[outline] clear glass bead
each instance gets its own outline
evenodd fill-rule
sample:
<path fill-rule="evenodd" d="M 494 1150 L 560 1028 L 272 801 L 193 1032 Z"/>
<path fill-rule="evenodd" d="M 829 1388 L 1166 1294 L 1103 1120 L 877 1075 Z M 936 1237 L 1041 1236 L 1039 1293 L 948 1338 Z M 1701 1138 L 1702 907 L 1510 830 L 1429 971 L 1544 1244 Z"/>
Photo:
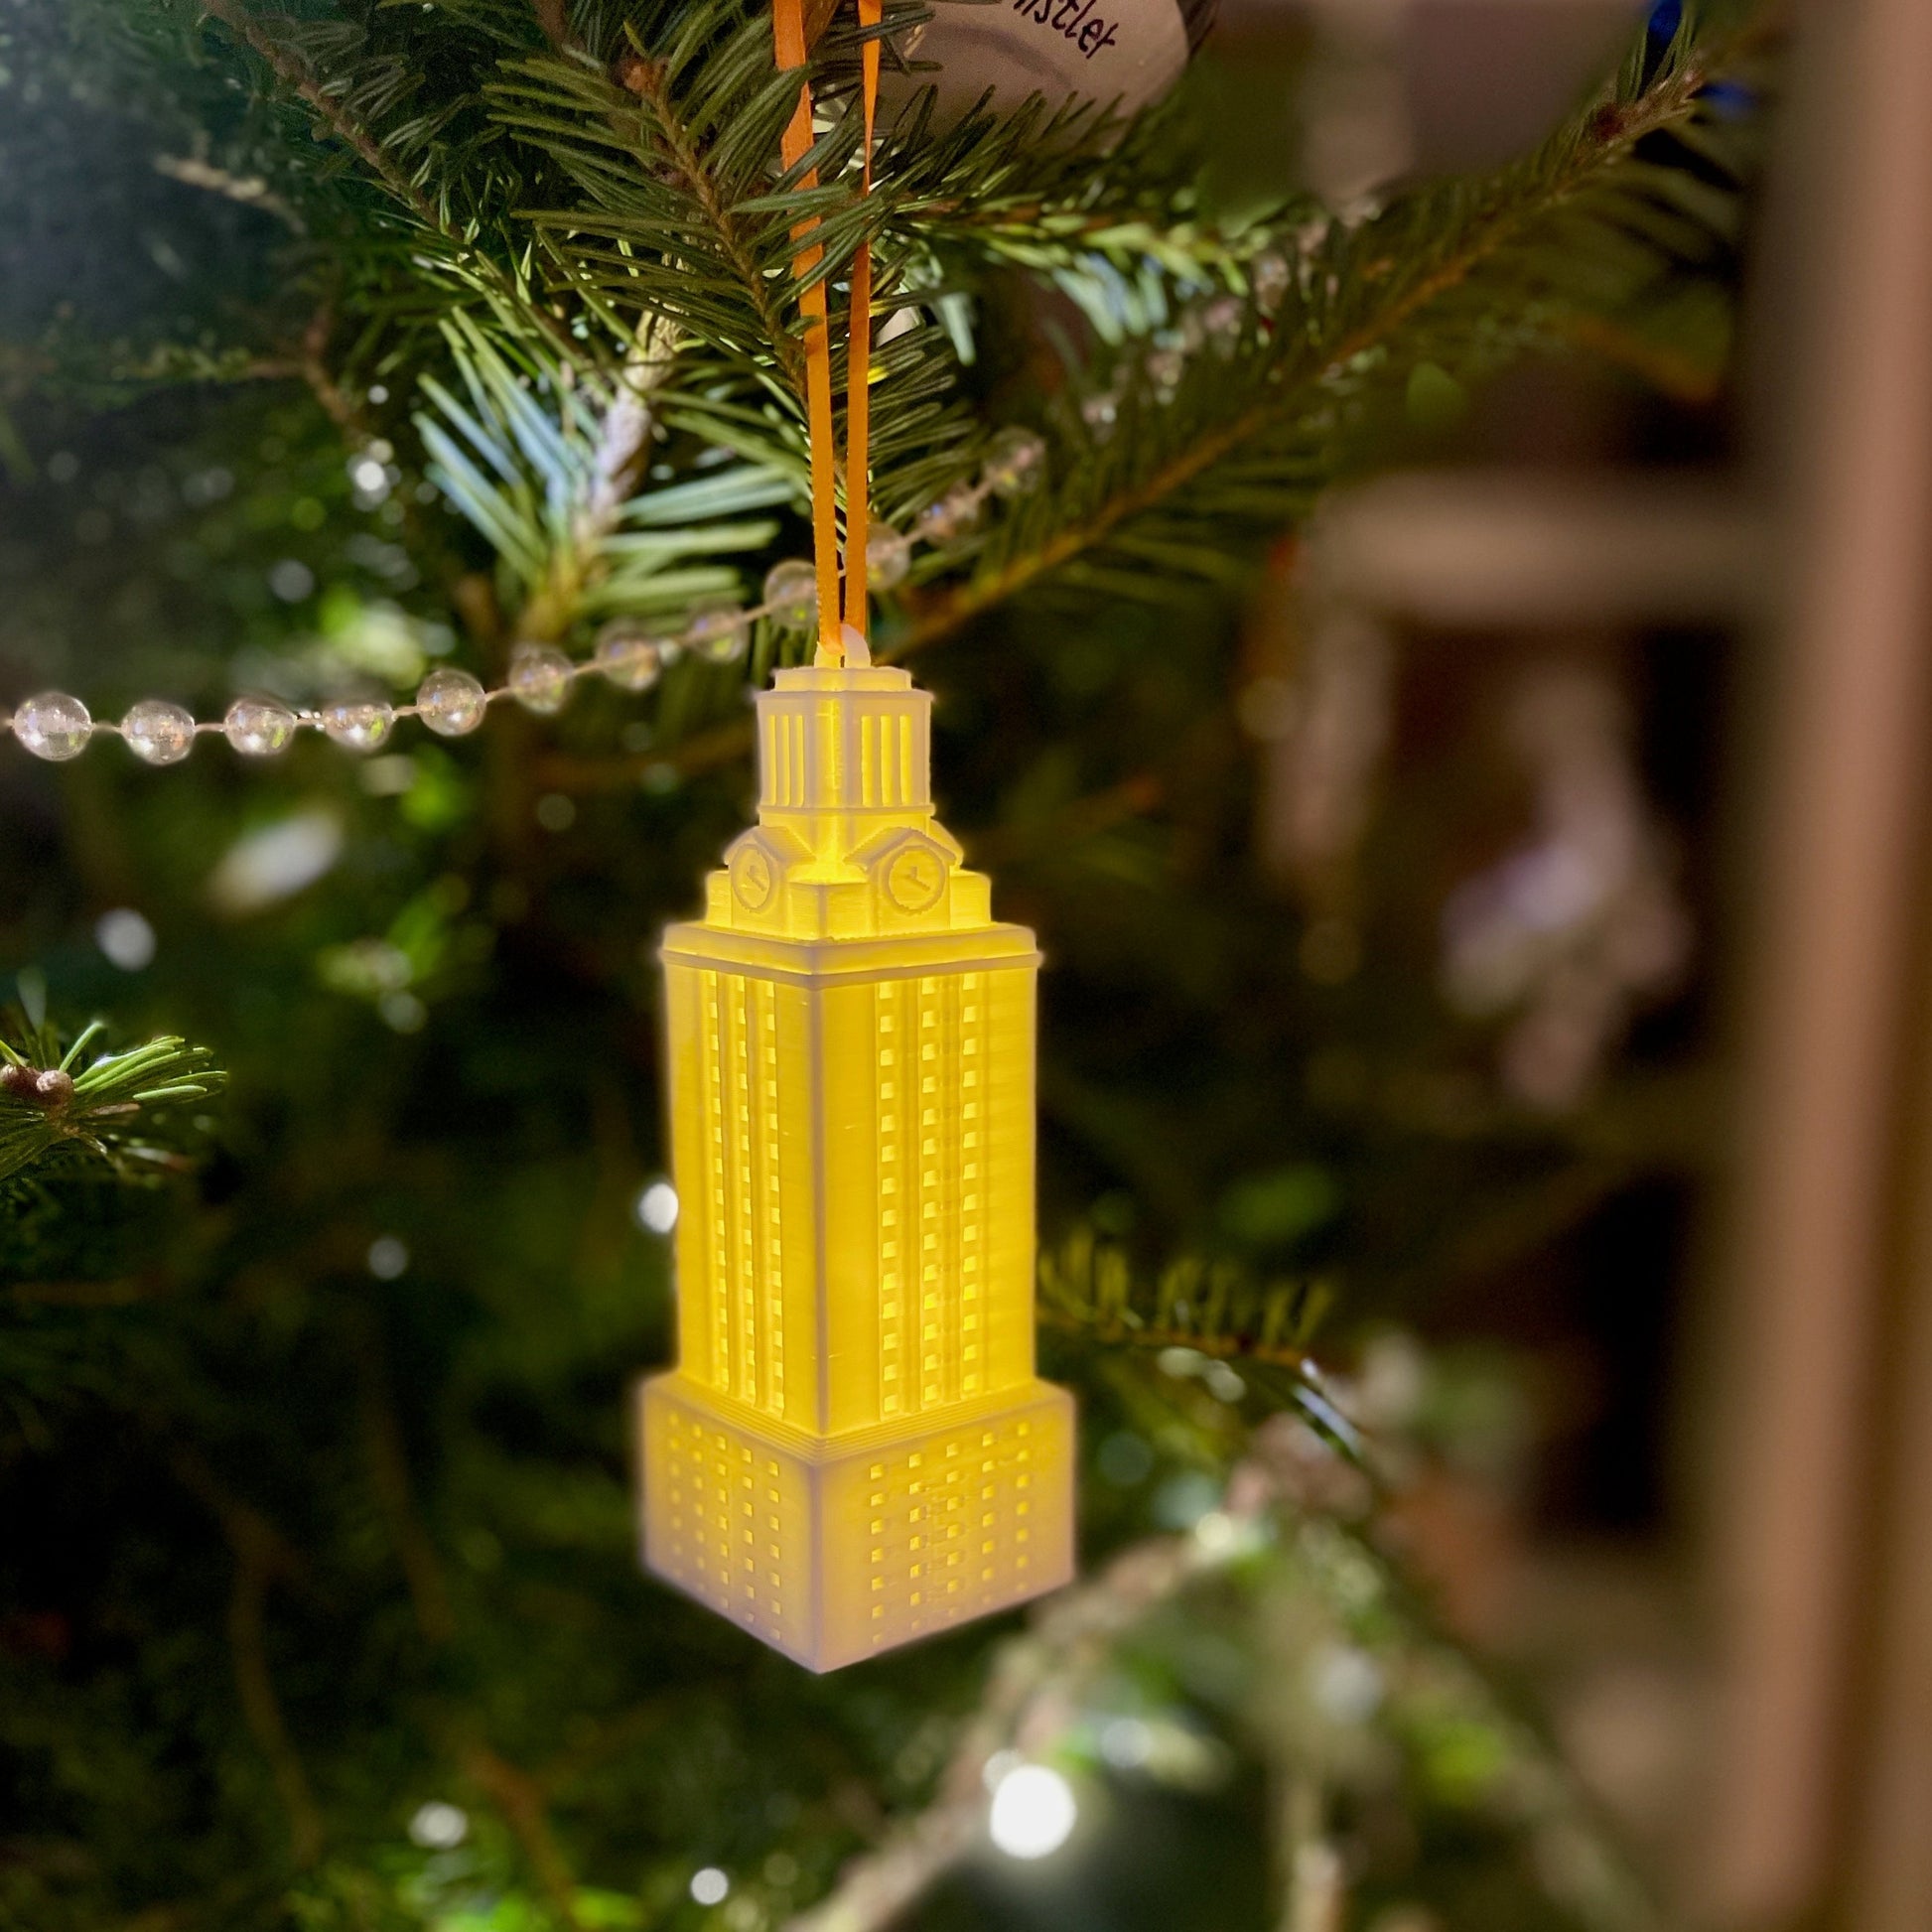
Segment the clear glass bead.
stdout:
<path fill-rule="evenodd" d="M 570 694 L 574 668 L 568 656 L 553 645 L 520 642 L 513 650 L 506 681 L 512 696 L 528 710 L 539 715 L 553 715 L 562 710 Z"/>
<path fill-rule="evenodd" d="M 743 607 L 736 600 L 723 600 L 695 609 L 685 631 L 691 648 L 699 655 L 714 663 L 731 663 L 744 655 L 748 642 L 748 624 Z"/>
<path fill-rule="evenodd" d="M 870 590 L 882 592 L 893 590 L 904 581 L 911 565 L 911 545 L 903 534 L 887 524 L 870 524 L 868 530 L 866 549 L 867 580 Z"/>
<path fill-rule="evenodd" d="M 54 762 L 76 758 L 87 746 L 93 729 L 89 712 L 81 700 L 57 692 L 46 692 L 26 700 L 15 712 L 11 725 L 18 742 L 34 756 Z"/>
<path fill-rule="evenodd" d="M 487 698 L 483 686 L 472 673 L 451 667 L 441 667 L 428 673 L 419 687 L 416 698 L 417 709 L 425 725 L 438 736 L 450 738 L 466 735 L 476 730 L 484 719 Z"/>
<path fill-rule="evenodd" d="M 1249 265 L 1249 276 L 1254 292 L 1256 306 L 1263 316 L 1273 316 L 1279 309 L 1290 287 L 1291 275 L 1289 263 L 1279 252 L 1268 250 L 1256 256 Z"/>
<path fill-rule="evenodd" d="M 1086 397 L 1081 404 L 1081 415 L 1092 441 L 1098 444 L 1108 442 L 1117 426 L 1119 414 L 1119 397 L 1111 392 L 1103 392 Z"/>
<path fill-rule="evenodd" d="M 960 483 L 920 510 L 915 522 L 915 533 L 925 541 L 936 545 L 948 543 L 970 531 L 980 520 L 983 498 L 970 484 Z"/>
<path fill-rule="evenodd" d="M 1163 401 L 1171 400 L 1178 388 L 1186 368 L 1184 353 L 1178 346 L 1163 345 L 1150 349 L 1145 359 L 1145 366 L 1148 376 Z"/>
<path fill-rule="evenodd" d="M 322 729 L 332 741 L 347 749 L 362 753 L 373 752 L 390 737 L 395 721 L 394 709 L 385 702 L 366 700 L 343 700 L 326 705 L 321 713 Z"/>
<path fill-rule="evenodd" d="M 1239 344 L 1245 315 L 1244 306 L 1236 297 L 1230 295 L 1217 298 L 1206 306 L 1201 315 L 1202 330 L 1207 343 L 1216 353 L 1224 358 L 1232 355 Z"/>
<path fill-rule="evenodd" d="M 765 576 L 762 587 L 762 601 L 775 621 L 784 628 L 796 631 L 811 631 L 817 624 L 818 597 L 815 567 L 809 560 L 787 559 L 775 564 Z"/>
<path fill-rule="evenodd" d="M 1046 455 L 1045 442 L 1036 432 L 1014 425 L 1002 431 L 991 441 L 983 467 L 982 478 L 987 486 L 1004 500 L 1013 500 L 1032 492 L 1042 480 Z"/>
<path fill-rule="evenodd" d="M 663 659 L 662 641 L 634 620 L 616 620 L 601 629 L 596 648 L 596 664 L 599 671 L 620 688 L 633 693 L 648 690 L 657 680 Z"/>
<path fill-rule="evenodd" d="M 184 707 L 162 700 L 144 700 L 131 707 L 121 722 L 121 733 L 126 743 L 136 756 L 152 765 L 172 764 L 186 758 L 192 749 L 197 731 L 194 718 Z"/>
<path fill-rule="evenodd" d="M 270 757 L 285 751 L 294 737 L 298 724 L 297 716 L 286 706 L 274 700 L 243 698 L 235 701 L 225 714 L 222 727 L 224 736 L 235 751 L 249 757 Z"/>

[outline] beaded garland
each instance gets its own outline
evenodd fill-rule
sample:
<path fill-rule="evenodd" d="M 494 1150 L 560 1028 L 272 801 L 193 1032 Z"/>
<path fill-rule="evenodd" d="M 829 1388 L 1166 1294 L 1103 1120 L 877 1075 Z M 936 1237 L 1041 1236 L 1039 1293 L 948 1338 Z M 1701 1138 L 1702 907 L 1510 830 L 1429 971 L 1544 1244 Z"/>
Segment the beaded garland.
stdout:
<path fill-rule="evenodd" d="M 387 744 L 398 721 L 415 718 L 441 738 L 464 737 L 482 726 L 490 704 L 507 698 L 539 716 L 561 712 L 576 680 L 595 673 L 630 694 L 650 689 L 666 665 L 685 652 L 721 664 L 744 658 L 753 621 L 767 617 L 789 631 L 809 631 L 817 625 L 817 581 L 811 563 L 789 558 L 773 566 L 764 578 L 762 602 L 749 610 L 729 599 L 696 607 L 677 629 L 655 629 L 633 619 L 616 619 L 600 632 L 593 657 L 577 661 L 552 644 L 524 641 L 513 648 L 504 683 L 492 690 L 471 673 L 448 665 L 428 672 L 410 705 L 359 697 L 335 700 L 316 708 L 299 708 L 272 697 L 237 698 L 218 721 L 198 720 L 184 706 L 152 697 L 135 703 L 118 723 L 95 720 L 80 698 L 53 690 L 24 699 L 1 724 L 31 756 L 61 763 L 79 756 L 96 736 L 119 736 L 141 761 L 161 767 L 185 760 L 199 737 L 219 736 L 244 757 L 263 759 L 286 752 L 301 731 L 318 731 L 345 750 L 367 755 Z M 957 485 L 920 512 L 911 537 L 881 523 L 870 527 L 866 548 L 870 583 L 881 591 L 897 588 L 910 571 L 913 543 L 948 544 L 973 530 L 989 497 L 1012 501 L 1036 486 L 1044 461 L 1044 442 L 1032 430 L 1016 427 L 1001 432 L 989 446 L 978 481 Z"/>
<path fill-rule="evenodd" d="M 302 731 L 316 731 L 354 754 L 372 753 L 387 743 L 399 721 L 416 719 L 437 736 L 457 739 L 480 728 L 490 706 L 506 698 L 541 716 L 561 711 L 576 680 L 598 674 L 625 692 L 642 693 L 680 653 L 728 664 L 746 656 L 752 622 L 767 618 L 791 632 L 809 632 L 818 624 L 818 577 L 811 561 L 786 558 L 766 572 L 760 604 L 749 609 L 729 599 L 699 606 L 674 629 L 658 629 L 630 617 L 606 623 L 589 659 L 575 660 L 551 643 L 525 642 L 514 646 L 504 683 L 492 689 L 469 672 L 445 665 L 429 672 L 409 705 L 356 696 L 306 708 L 261 695 L 239 697 L 219 720 L 198 720 L 180 704 L 153 698 L 137 701 L 118 723 L 95 719 L 81 699 L 59 691 L 42 692 L 21 702 L 0 724 L 30 755 L 56 763 L 77 758 L 97 736 L 119 736 L 142 762 L 163 767 L 186 759 L 199 737 L 220 737 L 245 758 L 264 759 L 284 753 Z M 883 524 L 870 524 L 864 550 L 870 587 L 891 591 L 906 579 L 914 545 L 948 546 L 974 531 L 989 500 L 1015 501 L 1038 486 L 1045 465 L 1045 442 L 1032 429 L 1013 425 L 991 439 L 976 482 L 959 483 L 918 511 L 909 535 Z M 1267 328 L 1295 280 L 1296 269 L 1278 249 L 1264 246 L 1243 263 L 1251 298 L 1223 294 L 1182 315 L 1142 349 L 1140 364 L 1158 400 L 1172 400 L 1192 352 L 1230 353 L 1248 327 Z M 1112 437 L 1122 401 L 1117 388 L 1088 393 L 1077 406 L 1085 434 L 1096 447 Z"/>

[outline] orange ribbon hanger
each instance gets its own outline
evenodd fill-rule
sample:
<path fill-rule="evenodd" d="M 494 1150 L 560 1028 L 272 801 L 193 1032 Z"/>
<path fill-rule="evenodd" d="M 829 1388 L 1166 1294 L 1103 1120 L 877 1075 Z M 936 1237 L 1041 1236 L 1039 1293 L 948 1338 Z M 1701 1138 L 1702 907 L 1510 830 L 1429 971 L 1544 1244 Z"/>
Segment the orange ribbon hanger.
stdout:
<path fill-rule="evenodd" d="M 836 499 L 836 469 L 826 283 L 819 281 L 801 291 L 813 530 L 819 618 L 818 662 L 843 664 L 847 654 L 840 618 Z M 848 344 L 847 531 L 844 620 L 864 640 L 868 630 L 866 552 L 869 529 L 869 416 L 871 266 L 869 241 L 861 243 L 852 262 Z M 787 71 L 805 66 L 807 47 L 803 0 L 773 0 L 774 43 L 778 68 Z M 880 60 L 878 39 L 868 39 L 862 47 L 863 157 L 861 193 L 870 193 Z M 809 83 L 801 80 L 798 103 L 781 139 L 784 166 L 795 167 L 812 147 L 812 107 Z M 822 248 L 808 243 L 794 257 L 794 276 L 803 281 L 822 261 Z M 877 27 L 882 17 L 884 0 L 856 0 L 862 27 Z M 803 242 L 818 225 L 815 215 L 793 226 L 793 239 Z M 817 185 L 816 171 L 808 171 L 799 185 L 807 190 Z"/>

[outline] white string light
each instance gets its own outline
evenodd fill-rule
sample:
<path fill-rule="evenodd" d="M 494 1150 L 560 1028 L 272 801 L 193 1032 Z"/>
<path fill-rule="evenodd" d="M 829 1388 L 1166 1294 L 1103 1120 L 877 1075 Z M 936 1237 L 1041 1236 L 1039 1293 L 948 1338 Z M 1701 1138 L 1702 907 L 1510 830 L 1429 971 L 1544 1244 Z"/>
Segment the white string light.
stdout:
<path fill-rule="evenodd" d="M 719 1867 L 707 1866 L 696 1872 L 690 1881 L 689 1888 L 691 1897 L 699 1904 L 709 1906 L 722 1902 L 729 1894 L 731 1887 L 729 1876 Z"/>
<path fill-rule="evenodd" d="M 304 709 L 272 698 L 238 697 L 219 721 L 198 720 L 180 705 L 154 698 L 136 702 L 119 722 L 96 721 L 80 698 L 53 690 L 29 697 L 0 722 L 31 755 L 58 763 L 78 757 L 96 737 L 119 736 L 143 762 L 165 766 L 185 759 L 199 736 L 220 736 L 242 756 L 259 759 L 283 754 L 301 732 L 318 731 L 343 748 L 365 756 L 387 744 L 398 721 L 416 719 L 441 738 L 463 737 L 481 727 L 489 706 L 507 698 L 545 717 L 562 711 L 577 680 L 598 674 L 626 692 L 639 693 L 654 685 L 664 666 L 686 653 L 724 665 L 746 656 L 752 623 L 769 618 L 788 630 L 809 631 L 817 622 L 816 581 L 809 562 L 788 558 L 766 573 L 762 602 L 750 609 L 726 598 L 693 607 L 679 628 L 658 631 L 637 619 L 617 619 L 603 627 L 592 658 L 575 661 L 550 642 L 525 641 L 514 645 L 504 683 L 490 689 L 471 673 L 448 665 L 428 672 L 411 704 L 350 697 Z M 881 522 L 872 524 L 867 545 L 868 579 L 879 590 L 894 590 L 910 572 L 913 543 L 947 544 L 973 529 L 989 496 L 1013 501 L 1036 488 L 1045 466 L 1045 442 L 1032 430 L 1013 426 L 992 439 L 977 483 L 959 484 L 920 512 L 910 537 Z"/>
<path fill-rule="evenodd" d="M 1028 1861 L 1046 1857 L 1066 1843 L 1077 1821 L 1077 1805 L 1070 1785 L 1057 1771 L 1039 1764 L 1021 1764 L 1001 1778 L 993 1793 L 988 1820 L 989 1835 L 996 1848 L 1014 1859 Z"/>

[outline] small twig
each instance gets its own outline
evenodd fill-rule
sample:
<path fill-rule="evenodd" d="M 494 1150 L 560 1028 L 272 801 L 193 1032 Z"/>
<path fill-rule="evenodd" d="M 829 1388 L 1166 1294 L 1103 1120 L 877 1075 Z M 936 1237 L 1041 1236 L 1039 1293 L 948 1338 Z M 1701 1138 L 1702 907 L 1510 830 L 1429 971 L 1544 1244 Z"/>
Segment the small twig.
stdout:
<path fill-rule="evenodd" d="M 550 1827 L 542 1791 L 533 1779 L 485 1745 L 474 1744 L 463 1753 L 463 1769 L 498 1809 L 525 1854 L 564 1925 L 572 1932 L 583 1932 L 583 1922 L 578 1913 L 575 1880 L 557 1846 Z"/>
<path fill-rule="evenodd" d="M 168 1456 L 178 1478 L 216 1516 L 235 1563 L 226 1621 L 237 1694 L 245 1726 L 264 1756 L 288 1820 L 292 1855 L 299 1865 L 313 1864 L 322 1853 L 324 1822 L 284 1719 L 266 1656 L 265 1613 L 268 1585 L 277 1578 L 297 1582 L 304 1572 L 300 1556 L 262 1512 L 229 1490 L 194 1450 L 175 1446 Z"/>
<path fill-rule="evenodd" d="M 325 301 L 316 311 L 304 331 L 298 355 L 293 362 L 294 372 L 300 375 L 338 430 L 359 440 L 364 432 L 358 409 L 328 366 L 327 352 L 335 322 L 333 306 Z"/>
<path fill-rule="evenodd" d="M 547 40 L 557 49 L 564 49 L 572 45 L 568 30 L 567 13 L 567 0 L 531 0 L 532 9 Z"/>
<path fill-rule="evenodd" d="M 353 1323 L 351 1342 L 360 1398 L 362 1448 L 372 1486 L 395 1543 L 419 1630 L 427 1641 L 440 1647 L 455 1635 L 455 1618 L 437 1552 L 416 1508 L 406 1451 L 391 1399 L 385 1364 L 372 1320 L 360 1319 Z"/>
<path fill-rule="evenodd" d="M 297 211 L 260 177 L 237 177 L 198 156 L 157 155 L 153 160 L 155 170 L 166 177 L 274 215 L 298 235 L 307 234 L 306 226 Z"/>
<path fill-rule="evenodd" d="M 1561 321 L 1557 331 L 1584 351 L 1612 366 L 1626 370 L 1670 400 L 1688 408 L 1708 408 L 1724 393 L 1725 369 L 1600 317 L 1581 315 Z"/>
<path fill-rule="evenodd" d="M 157 1275 L 102 1282 L 13 1283 L 0 1288 L 0 1297 L 25 1305 L 78 1309 L 125 1307 L 148 1301 L 171 1292 L 176 1285 L 168 1276 Z"/>
<path fill-rule="evenodd" d="M 227 1625 L 238 1697 L 246 1725 L 268 1763 L 273 1781 L 288 1818 L 292 1856 L 299 1865 L 312 1865 L 322 1854 L 324 1827 L 300 1758 L 291 1741 L 273 1684 L 266 1655 L 264 1610 L 271 1564 L 269 1552 L 257 1538 L 232 1533 L 230 1539 L 236 1562 L 228 1608 Z"/>

